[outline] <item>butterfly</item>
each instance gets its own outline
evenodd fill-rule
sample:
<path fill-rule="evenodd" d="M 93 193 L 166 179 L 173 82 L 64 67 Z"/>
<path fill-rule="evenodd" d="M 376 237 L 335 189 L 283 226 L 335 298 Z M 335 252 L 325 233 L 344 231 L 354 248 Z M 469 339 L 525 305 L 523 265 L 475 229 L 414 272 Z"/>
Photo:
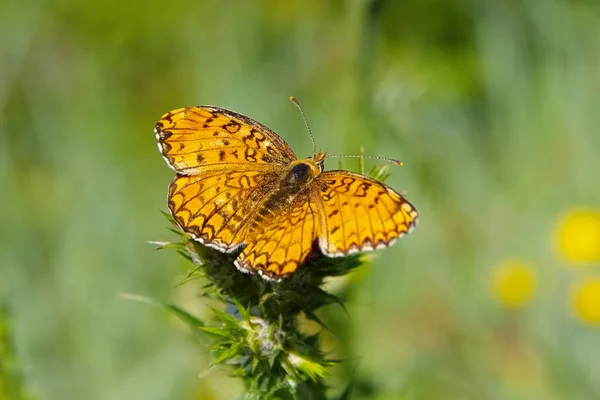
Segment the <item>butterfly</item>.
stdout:
<path fill-rule="evenodd" d="M 343 170 L 324 171 L 325 152 L 321 151 L 306 159 L 298 159 L 288 144 L 272 130 L 252 119 L 236 112 L 213 106 L 199 106 L 175 109 L 163 115 L 154 127 L 160 153 L 176 174 L 168 189 L 168 207 L 177 225 L 194 239 L 207 246 L 229 254 L 243 248 L 233 263 L 242 272 L 254 272 L 269 280 L 281 280 L 296 271 L 317 247 L 324 256 L 339 257 L 391 246 L 396 240 L 412 230 L 418 222 L 418 214 L 414 206 L 401 195 L 385 184 L 364 175 Z"/>

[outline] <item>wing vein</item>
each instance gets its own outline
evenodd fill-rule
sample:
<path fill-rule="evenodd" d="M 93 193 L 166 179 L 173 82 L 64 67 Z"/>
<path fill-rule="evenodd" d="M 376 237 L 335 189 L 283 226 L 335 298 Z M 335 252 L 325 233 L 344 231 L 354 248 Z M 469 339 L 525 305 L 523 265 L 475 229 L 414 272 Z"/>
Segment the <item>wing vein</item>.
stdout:
<path fill-rule="evenodd" d="M 198 217 L 201 211 L 207 206 L 213 206 L 213 208 L 212 212 L 208 215 L 207 215 L 203 225 L 204 226 L 208 220 L 214 216 L 216 208 L 216 203 L 212 201 L 217 197 L 221 195 L 227 191 L 222 191 L 217 193 L 212 197 L 208 200 L 204 201 L 202 207 L 199 207 L 195 214 L 193 214 L 193 218 L 194 218 Z M 227 192 L 231 190 L 235 190 L 230 188 Z"/>
<path fill-rule="evenodd" d="M 344 222 L 342 217 L 343 217 L 340 199 L 341 197 L 338 192 L 336 196 L 337 197 L 337 201 L 339 210 L 340 218 L 340 223 L 342 231 L 342 245 L 343 243 L 342 249 L 346 249 L 345 230 Z M 341 251 L 344 253 L 347 251 L 343 250 Z"/>
<path fill-rule="evenodd" d="M 175 157 L 178 156 L 182 156 L 192 154 L 211 152 L 216 152 L 219 150 L 242 148 L 247 149 L 245 148 L 250 148 L 252 147 L 246 146 L 233 146 L 227 145 L 229 146 L 219 146 L 214 148 L 208 149 L 197 149 L 192 151 L 186 152 L 181 152 L 177 151 L 173 154 L 167 152 L 167 156 Z M 252 148 L 255 150 L 258 150 L 256 149 Z"/>
<path fill-rule="evenodd" d="M 357 217 L 355 208 L 353 204 L 350 207 L 354 216 L 354 220 L 356 231 L 356 233 L 355 231 L 357 241 L 356 245 L 359 246 L 360 246 L 360 236 L 358 219 Z M 351 204 L 350 202 L 352 199 L 352 197 L 350 197 L 348 202 L 349 206 Z"/>
<path fill-rule="evenodd" d="M 246 206 L 249 202 L 253 200 L 253 196 L 248 196 L 243 202 L 240 206 L 239 204 L 237 208 L 226 220 L 225 219 L 223 225 L 216 234 L 220 233 L 225 226 L 240 210 L 244 210 L 244 206 Z M 249 216 L 244 218 L 240 221 L 238 225 L 240 229 L 244 226 L 247 221 L 249 217 Z M 235 234 L 240 230 L 238 228 L 233 235 L 235 238 Z"/>
<path fill-rule="evenodd" d="M 295 229 L 298 224 L 294 225 L 291 223 L 291 218 L 288 219 L 289 222 L 289 226 L 291 229 L 290 233 L 289 238 L 285 252 L 285 257 L 283 265 L 282 263 L 282 269 L 285 264 L 285 261 L 287 258 L 292 241 L 294 232 Z M 279 246 L 281 242 L 286 235 L 284 235 L 288 232 L 287 228 L 282 237 L 278 243 L 277 246 Z M 298 222 L 300 221 L 299 219 Z"/>

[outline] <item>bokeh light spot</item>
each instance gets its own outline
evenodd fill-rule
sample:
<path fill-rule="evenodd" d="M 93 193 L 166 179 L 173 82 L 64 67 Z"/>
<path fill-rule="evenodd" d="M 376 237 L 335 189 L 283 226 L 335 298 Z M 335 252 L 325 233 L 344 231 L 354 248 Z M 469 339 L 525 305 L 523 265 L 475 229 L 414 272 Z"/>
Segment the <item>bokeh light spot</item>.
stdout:
<path fill-rule="evenodd" d="M 572 307 L 575 314 L 580 320 L 586 323 L 596 325 L 600 325 L 600 277 L 587 279 L 580 283 L 574 288 L 572 298 Z"/>
<path fill-rule="evenodd" d="M 556 246 L 559 253 L 562 257 L 569 261 L 577 263 L 591 263 L 600 260 L 600 213 L 594 210 L 576 209 L 565 215 L 557 225 L 556 234 Z"/>
<path fill-rule="evenodd" d="M 492 279 L 492 288 L 494 296 L 500 304 L 508 308 L 520 308 L 526 305 L 532 300 L 536 287 L 536 277 L 531 265 L 519 260 L 505 260 L 496 266 Z"/>

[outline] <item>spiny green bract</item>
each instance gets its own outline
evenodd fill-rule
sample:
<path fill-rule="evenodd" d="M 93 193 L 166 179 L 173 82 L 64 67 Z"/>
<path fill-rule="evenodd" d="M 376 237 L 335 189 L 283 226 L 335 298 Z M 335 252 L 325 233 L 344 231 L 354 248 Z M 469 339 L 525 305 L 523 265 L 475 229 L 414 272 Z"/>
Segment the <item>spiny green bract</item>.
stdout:
<path fill-rule="evenodd" d="M 334 303 L 342 304 L 340 299 L 320 288 L 325 278 L 344 275 L 363 263 L 360 255 L 343 258 L 319 257 L 303 266 L 288 278 L 278 282 L 264 280 L 259 275 L 243 273 L 237 270 L 233 263 L 235 255 L 226 254 L 200 244 L 178 230 L 181 242 L 153 242 L 161 248 L 173 248 L 196 266 L 184 281 L 202 277 L 207 281 L 203 291 L 204 296 L 218 299 L 223 302 L 225 311 L 214 309 L 215 323 L 206 323 L 169 304 L 169 309 L 209 337 L 214 358 L 213 365 L 226 364 L 232 369 L 234 375 L 239 376 L 244 380 L 246 391 L 245 398 L 293 398 L 308 390 L 314 398 L 325 398 L 323 380 L 327 374 L 327 368 L 335 363 L 318 350 L 318 335 L 305 335 L 298 330 L 297 317 L 301 314 L 322 324 L 314 312 L 322 306 Z"/>

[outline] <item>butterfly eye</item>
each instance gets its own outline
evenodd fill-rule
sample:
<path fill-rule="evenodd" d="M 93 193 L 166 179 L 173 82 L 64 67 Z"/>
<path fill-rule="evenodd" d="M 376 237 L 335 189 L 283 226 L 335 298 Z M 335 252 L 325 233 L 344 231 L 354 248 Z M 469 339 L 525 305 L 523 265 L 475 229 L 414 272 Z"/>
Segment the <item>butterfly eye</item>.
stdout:
<path fill-rule="evenodd" d="M 324 170 L 324 159 L 317 160 L 314 156 L 312 157 L 308 157 L 305 159 L 310 160 L 316 161 L 317 166 L 318 164 L 319 172 L 323 172 Z"/>

